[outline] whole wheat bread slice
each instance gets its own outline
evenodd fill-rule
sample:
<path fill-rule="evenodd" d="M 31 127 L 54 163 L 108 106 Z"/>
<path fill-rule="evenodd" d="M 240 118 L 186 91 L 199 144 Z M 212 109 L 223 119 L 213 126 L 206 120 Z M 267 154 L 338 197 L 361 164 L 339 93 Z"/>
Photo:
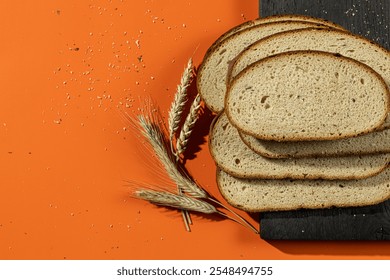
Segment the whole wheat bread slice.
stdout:
<path fill-rule="evenodd" d="M 236 178 L 221 170 L 217 170 L 217 183 L 220 191 L 224 198 L 233 206 L 248 212 L 259 212 L 300 209 L 304 208 L 308 209 L 336 207 L 343 207 L 364 206 L 376 204 L 390 198 L 390 168 L 386 168 L 384 171 L 377 175 L 366 179 L 345 181 L 341 180 L 268 180 L 242 179 Z"/>
<path fill-rule="evenodd" d="M 313 157 L 346 156 L 344 155 L 360 155 L 382 153 L 390 153 L 390 129 L 388 128 L 382 130 L 373 132 L 365 135 L 350 138 L 328 141 L 308 141 L 286 142 L 281 142 L 269 140 L 262 140 L 239 132 L 242 140 L 248 147 L 257 153 L 265 157 L 272 158 L 290 158 Z"/>
<path fill-rule="evenodd" d="M 231 62 L 243 49 L 260 39 L 279 32 L 290 30 L 312 27 L 318 27 L 329 28 L 322 24 L 304 21 L 277 21 L 275 22 L 263 23 L 240 30 L 225 38 L 210 48 L 205 55 L 199 69 L 197 76 L 197 87 L 198 91 L 206 105 L 212 112 L 219 112 L 223 109 L 226 90 L 226 84 L 228 69 Z"/>
<path fill-rule="evenodd" d="M 288 51 L 301 50 L 316 50 L 337 53 L 357 60 L 367 65 L 381 75 L 389 87 L 390 85 L 390 51 L 375 43 L 363 37 L 345 31 L 333 29 L 306 28 L 277 33 L 261 39 L 249 46 L 240 53 L 232 63 L 229 69 L 228 78 L 229 82 L 239 73 L 248 66 L 253 63 L 268 56 Z M 388 115 L 388 119 L 382 128 L 390 127 L 390 118 Z"/>
<path fill-rule="evenodd" d="M 226 113 L 232 124 L 245 133 L 264 140 L 289 141 L 314 140 L 331 140 L 347 138 L 368 133 L 382 126 L 389 111 L 389 90 L 383 78 L 371 68 L 364 64 L 353 59 L 330 53 L 318 51 L 292 51 L 278 54 L 264 58 L 252 64 L 243 70 L 230 84 L 225 101 Z"/>
<path fill-rule="evenodd" d="M 390 154 L 382 154 L 362 156 L 351 156 L 327 158 L 276 159 L 272 159 L 266 158 L 256 153 L 246 146 L 239 136 L 237 129 L 230 124 L 225 114 L 221 113 L 215 120 L 211 128 L 209 139 L 209 146 L 211 154 L 217 165 L 226 172 L 237 177 L 246 178 L 256 178 L 279 179 L 289 178 L 302 179 L 353 179 L 364 178 L 375 175 L 383 170 L 388 165 L 390 158 Z"/>

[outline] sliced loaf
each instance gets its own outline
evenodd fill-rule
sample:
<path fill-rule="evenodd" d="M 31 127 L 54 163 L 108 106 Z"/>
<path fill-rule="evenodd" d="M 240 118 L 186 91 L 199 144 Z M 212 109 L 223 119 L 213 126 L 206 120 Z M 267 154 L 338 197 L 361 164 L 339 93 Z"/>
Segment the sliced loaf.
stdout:
<path fill-rule="evenodd" d="M 220 191 L 224 198 L 233 206 L 249 212 L 258 212 L 301 209 L 302 208 L 317 208 L 342 207 L 363 206 L 376 204 L 390 198 L 390 168 L 386 168 L 384 171 L 377 175 L 366 179 L 343 181 L 335 180 L 331 181 L 327 180 L 270 180 L 242 179 L 236 178 L 221 170 L 217 170 L 217 183 Z"/>
<path fill-rule="evenodd" d="M 258 139 L 252 136 L 240 133 L 241 138 L 245 144 L 258 154 L 270 158 L 290 158 L 313 157 L 353 155 L 359 155 L 381 153 L 390 153 L 390 129 L 387 128 L 380 131 L 376 131 L 365 135 L 344 139 L 329 141 L 308 141 L 282 142 Z"/>
<path fill-rule="evenodd" d="M 368 133 L 382 126 L 387 116 L 389 109 L 389 90 L 383 78 L 371 68 L 360 62 L 340 55 L 317 51 L 293 51 L 270 56 L 252 64 L 243 70 L 230 84 L 225 101 L 226 113 L 232 124 L 245 133 L 264 140 L 289 141 L 312 140 L 333 140 L 356 136 Z"/>
<path fill-rule="evenodd" d="M 372 176 L 382 171 L 388 164 L 390 160 L 390 154 L 383 154 L 363 156 L 352 156 L 325 158 L 278 159 L 272 159 L 266 158 L 254 152 L 246 146 L 239 136 L 237 129 L 230 124 L 225 114 L 221 113 L 216 119 L 213 124 L 210 132 L 209 143 L 209 148 L 212 156 L 219 167 L 225 171 L 237 177 L 246 178 L 256 178 L 279 179 L 289 178 L 302 179 L 357 179 Z"/>
<path fill-rule="evenodd" d="M 312 27 L 321 27 L 326 28 L 326 26 L 317 23 L 301 21 L 279 21 L 255 25 L 236 32 L 222 40 L 217 44 L 212 46 L 207 52 L 198 71 L 197 80 L 197 87 L 198 91 L 206 105 L 212 112 L 219 112 L 223 109 L 226 90 L 226 82 L 229 65 L 234 58 L 245 48 L 260 39 L 279 32 L 290 30 Z"/>

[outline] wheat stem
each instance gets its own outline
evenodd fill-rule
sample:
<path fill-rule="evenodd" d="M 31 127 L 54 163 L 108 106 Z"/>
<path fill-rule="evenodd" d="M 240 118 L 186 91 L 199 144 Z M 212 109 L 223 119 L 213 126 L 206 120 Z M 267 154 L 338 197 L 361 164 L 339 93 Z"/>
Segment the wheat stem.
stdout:
<path fill-rule="evenodd" d="M 249 229 L 251 229 L 255 234 L 259 234 L 259 231 L 250 224 L 244 220 L 240 219 L 236 219 L 232 217 L 231 217 L 224 213 L 220 211 L 218 211 L 218 215 L 219 214 L 225 217 L 226 218 L 238 223 L 238 224 L 249 227 Z M 237 217 L 241 218 L 240 216 Z"/>
<path fill-rule="evenodd" d="M 182 218 L 184 222 L 185 227 L 187 232 L 191 232 L 190 225 L 191 223 L 192 225 L 192 221 L 190 221 L 189 215 L 188 211 L 182 209 L 181 212 Z M 183 194 L 183 193 L 179 185 L 175 186 L 177 187 L 178 194 L 182 196 Z"/>
<path fill-rule="evenodd" d="M 208 197 L 208 201 L 209 200 L 220 206 L 238 218 L 236 219 L 231 217 L 227 215 L 222 212 L 219 213 L 222 214 L 226 217 L 240 224 L 248 227 L 257 234 L 259 234 L 259 231 L 251 224 L 245 219 L 241 216 L 232 210 L 227 207 L 217 200 L 211 197 Z"/>
<path fill-rule="evenodd" d="M 193 224 L 190 213 L 191 212 L 185 211 L 184 212 L 186 216 L 186 218 L 189 224 L 192 225 Z"/>

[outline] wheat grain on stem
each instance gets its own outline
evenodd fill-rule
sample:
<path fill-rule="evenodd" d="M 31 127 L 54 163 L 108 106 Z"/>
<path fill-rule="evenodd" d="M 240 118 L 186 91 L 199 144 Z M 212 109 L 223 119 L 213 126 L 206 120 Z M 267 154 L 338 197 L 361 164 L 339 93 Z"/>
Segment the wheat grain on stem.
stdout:
<path fill-rule="evenodd" d="M 193 79 L 194 75 L 194 69 L 193 65 L 192 58 L 190 58 L 185 68 L 181 78 L 180 83 L 177 87 L 177 90 L 169 112 L 168 121 L 169 137 L 171 144 L 171 150 L 173 154 L 175 153 L 173 145 L 174 137 L 176 132 L 178 131 L 181 119 L 188 97 L 188 89 Z"/>
<path fill-rule="evenodd" d="M 164 206 L 176 208 L 181 210 L 185 210 L 198 212 L 207 214 L 218 213 L 217 209 L 212 205 L 208 203 L 201 200 L 186 196 L 174 194 L 172 193 L 152 190 L 140 189 L 135 192 L 135 195 L 139 198 L 146 200 L 154 204 Z"/>
<path fill-rule="evenodd" d="M 199 117 L 199 110 L 201 105 L 200 102 L 201 100 L 199 95 L 198 94 L 191 105 L 189 113 L 186 118 L 182 128 L 180 132 L 180 134 L 176 142 L 176 151 L 175 155 L 177 160 L 182 154 L 183 154 L 187 147 L 187 145 L 195 125 Z"/>

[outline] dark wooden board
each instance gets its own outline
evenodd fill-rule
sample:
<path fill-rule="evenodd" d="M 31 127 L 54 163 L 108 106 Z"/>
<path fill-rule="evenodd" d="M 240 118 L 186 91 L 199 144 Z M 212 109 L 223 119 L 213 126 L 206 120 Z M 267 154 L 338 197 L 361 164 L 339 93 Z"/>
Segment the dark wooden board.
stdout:
<path fill-rule="evenodd" d="M 302 210 L 264 213 L 260 214 L 260 237 L 269 240 L 390 240 L 390 199 L 381 204 L 367 207 L 337 208 L 318 210 Z M 324 18 L 337 23 L 354 33 L 364 36 L 376 42 L 389 49 L 390 33 L 390 0 L 260 0 L 260 17 L 278 14 L 300 14 Z"/>
<path fill-rule="evenodd" d="M 301 14 L 324 18 L 337 23 L 354 33 L 367 37 L 376 42 L 389 49 L 390 33 L 390 0 L 260 0 L 259 9 L 259 15 L 263 17 L 276 14 Z"/>

